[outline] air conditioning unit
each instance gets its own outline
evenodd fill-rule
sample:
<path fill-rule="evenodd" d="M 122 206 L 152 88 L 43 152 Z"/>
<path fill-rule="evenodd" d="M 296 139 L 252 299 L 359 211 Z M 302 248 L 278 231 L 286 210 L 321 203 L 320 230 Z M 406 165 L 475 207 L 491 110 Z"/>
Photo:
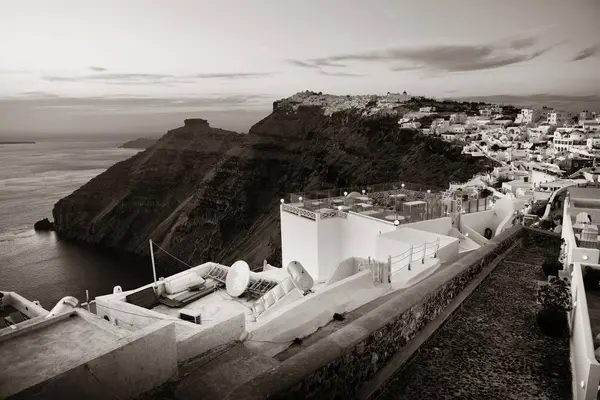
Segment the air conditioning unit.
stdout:
<path fill-rule="evenodd" d="M 185 321 L 187 321 L 200 325 L 201 323 L 201 312 L 200 310 L 188 309 L 182 309 L 180 312 L 179 318 Z"/>

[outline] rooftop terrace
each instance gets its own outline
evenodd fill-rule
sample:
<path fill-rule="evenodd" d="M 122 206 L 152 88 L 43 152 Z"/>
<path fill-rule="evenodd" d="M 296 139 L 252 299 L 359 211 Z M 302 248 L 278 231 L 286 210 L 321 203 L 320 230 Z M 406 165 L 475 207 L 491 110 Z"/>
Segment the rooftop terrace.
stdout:
<path fill-rule="evenodd" d="M 451 198 L 445 197 L 445 193 L 438 188 L 431 186 L 397 182 L 395 183 L 378 184 L 291 194 L 283 199 L 283 210 L 313 220 L 330 218 L 339 216 L 343 218 L 345 213 L 352 212 L 391 223 L 397 220 L 401 224 L 434 219 L 446 216 L 450 213 L 456 211 L 456 204 Z M 470 197 L 468 201 L 463 202 L 463 212 L 467 213 L 487 210 L 492 207 L 492 196 L 485 198 Z"/>

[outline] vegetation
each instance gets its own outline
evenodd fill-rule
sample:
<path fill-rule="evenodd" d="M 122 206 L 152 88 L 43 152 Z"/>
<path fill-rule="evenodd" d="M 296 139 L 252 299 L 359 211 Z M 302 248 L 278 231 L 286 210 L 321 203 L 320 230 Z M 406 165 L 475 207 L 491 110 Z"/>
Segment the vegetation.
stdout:
<path fill-rule="evenodd" d="M 550 258 L 545 261 L 542 265 L 542 269 L 544 273 L 547 277 L 550 276 L 558 276 L 558 272 L 563 269 L 563 267 L 561 263 L 556 259 Z"/>
<path fill-rule="evenodd" d="M 538 313 L 536 319 L 542 333 L 548 336 L 559 337 L 566 337 L 568 334 L 568 328 L 567 311 L 572 310 L 569 280 L 566 278 L 561 278 L 552 276 L 547 283 L 540 286 L 537 295 L 537 299 L 542 308 Z"/>

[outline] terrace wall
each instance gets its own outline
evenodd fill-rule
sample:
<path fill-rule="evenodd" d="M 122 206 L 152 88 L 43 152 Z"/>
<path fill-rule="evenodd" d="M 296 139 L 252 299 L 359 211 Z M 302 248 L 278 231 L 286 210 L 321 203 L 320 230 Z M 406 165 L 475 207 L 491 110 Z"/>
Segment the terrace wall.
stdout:
<path fill-rule="evenodd" d="M 571 284 L 571 291 L 574 308 L 570 313 L 571 336 L 570 340 L 570 344 L 572 364 L 572 370 L 574 382 L 574 400 L 592 400 L 596 399 L 600 377 L 600 363 L 596 360 L 589 315 L 582 273 L 582 265 L 579 263 L 574 263 Z"/>
<path fill-rule="evenodd" d="M 313 398 L 317 399 L 352 398 L 361 385 L 372 378 L 401 349 L 446 307 L 481 271 L 514 244 L 521 240 L 527 230 L 518 226 L 504 232 L 476 250 L 446 268 L 416 284 L 360 318 L 268 371 L 233 390 L 227 398 L 232 400 Z"/>
<path fill-rule="evenodd" d="M 174 325 L 167 321 L 163 321 L 134 333 L 130 337 L 122 338 L 103 354 L 89 361 L 83 361 L 80 365 L 21 392 L 11 398 L 16 400 L 21 399 L 76 399 L 84 398 L 88 400 L 114 398 L 111 392 L 117 394 L 121 398 L 132 398 L 153 388 L 178 375 Z"/>

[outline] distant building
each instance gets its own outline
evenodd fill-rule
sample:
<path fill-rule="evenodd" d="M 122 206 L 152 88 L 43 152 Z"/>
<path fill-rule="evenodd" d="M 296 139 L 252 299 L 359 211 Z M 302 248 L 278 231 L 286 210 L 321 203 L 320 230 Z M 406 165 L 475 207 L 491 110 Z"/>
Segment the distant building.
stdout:
<path fill-rule="evenodd" d="M 558 111 L 554 111 L 549 113 L 548 112 L 547 120 L 548 124 L 553 125 L 562 125 L 568 121 L 570 117 L 570 113 L 566 112 Z"/>
<path fill-rule="evenodd" d="M 421 107 L 419 110 L 419 112 L 429 113 L 437 111 L 436 110 L 436 108 L 431 106 L 427 107 Z"/>
<path fill-rule="evenodd" d="M 599 149 L 600 149 L 600 136 L 594 136 L 592 137 L 588 137 L 586 141 L 587 146 L 586 146 L 588 150 Z"/>
<path fill-rule="evenodd" d="M 570 175 L 583 168 L 593 167 L 594 161 L 590 159 L 578 158 L 568 158 L 558 163 L 560 168 L 565 171 L 569 175 Z"/>
<path fill-rule="evenodd" d="M 574 130 L 570 132 L 566 132 L 562 133 L 558 130 L 554 133 L 553 142 L 553 146 L 556 150 L 561 151 L 570 151 L 574 148 L 583 149 L 587 148 L 587 139 L 584 133 L 578 130 Z"/>
<path fill-rule="evenodd" d="M 448 131 L 441 134 L 442 139 L 446 141 L 452 141 L 456 139 L 457 137 L 456 133 Z"/>
<path fill-rule="evenodd" d="M 467 117 L 466 113 L 455 113 L 450 116 L 450 123 L 453 124 L 459 124 L 464 123 L 467 121 Z"/>
<path fill-rule="evenodd" d="M 455 125 L 450 125 L 449 130 L 450 132 L 457 133 L 465 133 L 466 131 L 466 127 L 463 125 L 457 124 L 453 124 Z"/>
<path fill-rule="evenodd" d="M 412 121 L 414 122 L 405 122 L 401 124 L 401 126 L 402 128 L 417 129 L 421 127 L 421 123 L 416 121 Z"/>
<path fill-rule="evenodd" d="M 537 121 L 541 115 L 541 111 L 532 109 L 525 109 L 525 108 L 521 110 L 520 114 L 518 114 L 515 120 L 515 123 L 520 124 L 525 124 L 534 122 L 538 122 Z"/>
<path fill-rule="evenodd" d="M 483 108 L 479 110 L 479 113 L 481 116 L 490 117 L 493 115 L 493 112 L 491 108 Z"/>
<path fill-rule="evenodd" d="M 585 132 L 600 132 L 600 122 L 595 119 L 590 119 L 586 120 L 582 120 L 581 124 Z"/>

